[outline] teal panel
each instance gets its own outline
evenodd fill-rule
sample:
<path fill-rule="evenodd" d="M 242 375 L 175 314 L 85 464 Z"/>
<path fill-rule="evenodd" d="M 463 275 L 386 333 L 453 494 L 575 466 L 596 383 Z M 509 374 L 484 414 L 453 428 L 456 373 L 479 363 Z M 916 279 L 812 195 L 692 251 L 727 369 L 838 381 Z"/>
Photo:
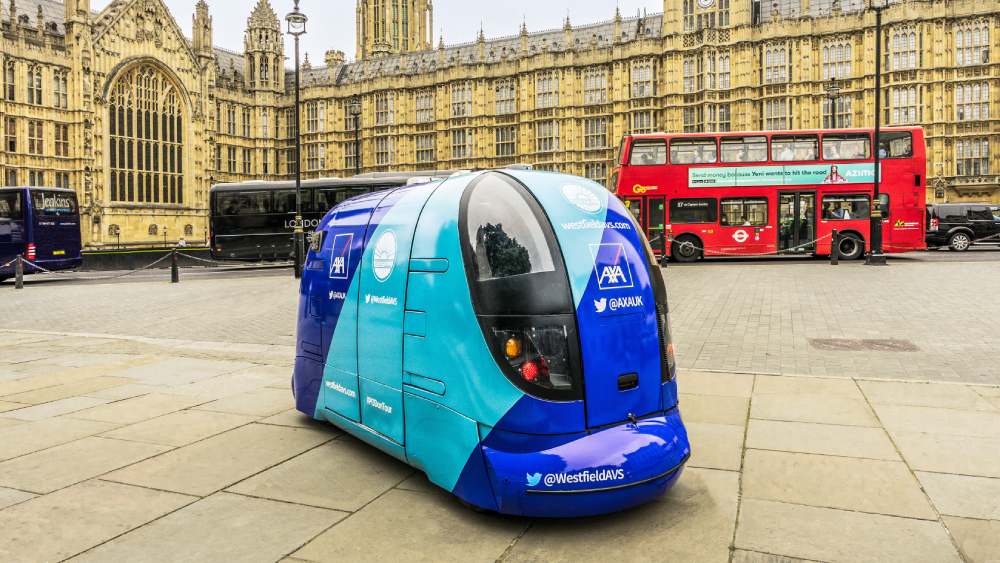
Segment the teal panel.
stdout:
<path fill-rule="evenodd" d="M 318 409 L 325 408 L 332 410 L 351 420 L 360 421 L 359 398 L 359 383 L 357 374 L 346 372 L 327 366 L 323 376 L 322 400 L 318 402 Z"/>
<path fill-rule="evenodd" d="M 446 392 L 446 386 L 444 382 L 406 372 L 404 372 L 404 391 L 407 387 L 411 387 L 421 392 L 427 392 L 443 396 Z"/>
<path fill-rule="evenodd" d="M 389 440 L 384 437 L 377 434 L 355 422 L 341 416 L 334 412 L 327 409 L 324 409 L 318 412 L 319 416 L 330 422 L 355 437 L 377 448 L 403 462 L 407 462 L 405 452 L 402 446 Z"/>
<path fill-rule="evenodd" d="M 448 271 L 450 265 L 448 259 L 437 259 L 415 258 L 410 260 L 410 271 L 420 272 L 443 273 Z"/>
<path fill-rule="evenodd" d="M 418 336 L 422 337 L 426 335 L 426 313 L 421 311 L 411 311 L 407 310 L 404 315 L 404 335 Z"/>
<path fill-rule="evenodd" d="M 360 377 L 361 418 L 363 424 L 397 443 L 404 443 L 403 421 L 404 417 L 401 389 L 395 389 Z"/>
<path fill-rule="evenodd" d="M 479 445 L 479 436 L 476 422 L 442 405 L 409 393 L 403 393 L 406 415 L 407 434 L 410 438 L 406 446 L 407 461 L 412 465 L 424 471 L 431 482 L 449 491 L 454 488 L 471 454 Z M 442 440 L 440 436 L 448 436 L 448 440 Z"/>
<path fill-rule="evenodd" d="M 411 272 L 407 289 L 407 309 L 425 311 L 425 338 L 405 337 L 404 364 L 407 372 L 443 383 L 448 391 L 443 397 L 426 396 L 448 408 L 478 422 L 495 425 L 524 394 L 503 375 L 488 348 L 473 309 L 461 251 L 458 223 L 460 201 L 466 187 L 479 174 L 472 174 L 446 180 L 429 199 L 421 216 L 414 236 L 412 258 L 448 260 L 450 266 L 445 273 Z"/>

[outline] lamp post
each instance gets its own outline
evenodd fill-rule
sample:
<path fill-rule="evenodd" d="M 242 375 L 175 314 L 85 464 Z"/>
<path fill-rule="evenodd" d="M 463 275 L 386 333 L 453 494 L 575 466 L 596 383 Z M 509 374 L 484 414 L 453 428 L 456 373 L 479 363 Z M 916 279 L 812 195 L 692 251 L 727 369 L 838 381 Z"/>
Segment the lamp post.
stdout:
<path fill-rule="evenodd" d="M 295 51 L 295 106 L 294 110 L 295 128 L 295 175 L 296 197 L 296 210 L 294 230 L 294 274 L 296 278 L 301 278 L 302 274 L 303 260 L 305 254 L 302 209 L 301 174 L 300 96 L 300 69 L 299 60 L 300 36 L 306 33 L 306 25 L 308 18 L 299 10 L 299 0 L 295 0 L 293 11 L 286 15 L 287 33 L 294 37 Z"/>
<path fill-rule="evenodd" d="M 871 249 L 866 260 L 866 264 L 875 266 L 888 265 L 883 251 L 883 219 L 880 190 L 881 174 L 882 145 L 880 141 L 881 131 L 881 109 L 882 93 L 881 89 L 882 67 L 882 13 L 888 5 L 887 0 L 871 0 L 871 9 L 875 11 L 875 81 L 874 174 L 873 207 L 870 220 L 870 233 Z"/>
<path fill-rule="evenodd" d="M 348 103 L 348 111 L 353 119 L 355 138 L 354 142 L 355 162 L 355 174 L 360 176 L 361 170 L 361 158 L 360 135 L 360 116 L 362 112 L 362 104 L 360 98 L 355 94 Z"/>
<path fill-rule="evenodd" d="M 834 129 L 838 128 L 837 121 L 837 103 L 839 100 L 841 89 L 836 77 L 831 77 L 826 89 L 826 93 L 830 103 L 831 123 L 831 128 Z"/>

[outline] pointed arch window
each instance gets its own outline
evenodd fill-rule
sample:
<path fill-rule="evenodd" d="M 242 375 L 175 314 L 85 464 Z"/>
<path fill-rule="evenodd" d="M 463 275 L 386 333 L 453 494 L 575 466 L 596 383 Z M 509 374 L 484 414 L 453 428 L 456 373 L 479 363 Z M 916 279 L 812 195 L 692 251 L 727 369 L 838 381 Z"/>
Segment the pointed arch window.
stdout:
<path fill-rule="evenodd" d="M 183 148 L 184 130 L 183 107 L 180 95 L 173 83 L 163 72 L 153 65 L 143 64 L 126 71 L 119 77 L 111 90 L 108 111 L 110 199 L 117 202 L 156 204 L 184 204 L 184 153 Z"/>

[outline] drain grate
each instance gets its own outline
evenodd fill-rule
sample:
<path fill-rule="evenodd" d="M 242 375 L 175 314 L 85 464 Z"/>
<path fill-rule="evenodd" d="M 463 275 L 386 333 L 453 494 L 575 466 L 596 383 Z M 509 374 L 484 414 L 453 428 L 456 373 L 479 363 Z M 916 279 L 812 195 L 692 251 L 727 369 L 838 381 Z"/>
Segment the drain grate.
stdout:
<path fill-rule="evenodd" d="M 910 341 L 893 339 L 810 339 L 810 345 L 818 350 L 831 351 L 865 351 L 888 352 L 916 352 L 921 350 Z"/>

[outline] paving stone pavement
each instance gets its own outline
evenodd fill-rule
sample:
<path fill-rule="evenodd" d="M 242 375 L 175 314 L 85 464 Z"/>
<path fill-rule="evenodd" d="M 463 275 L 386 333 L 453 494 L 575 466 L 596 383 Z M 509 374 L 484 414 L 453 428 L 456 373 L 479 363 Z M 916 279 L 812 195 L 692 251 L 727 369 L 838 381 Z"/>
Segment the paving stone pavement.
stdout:
<path fill-rule="evenodd" d="M 146 284 L 43 286 L 0 296 L 0 313 L 8 319 L 0 333 L 0 562 L 93 561 L 659 561 L 780 562 L 815 561 L 1000 561 L 1000 388 L 995 359 L 1000 303 L 948 296 L 934 270 L 921 263 L 880 269 L 882 290 L 843 297 L 843 287 L 864 287 L 875 271 L 850 265 L 838 271 L 850 281 L 829 281 L 829 266 L 811 263 L 668 269 L 680 359 L 681 412 L 690 431 L 693 455 L 674 490 L 646 506 L 620 514 L 576 520 L 535 520 L 474 513 L 410 468 L 335 429 L 294 412 L 289 388 L 295 289 L 288 279 L 274 277 L 162 285 Z M 918 352 L 832 351 L 815 348 L 810 339 L 908 339 Z M 997 290 L 997 265 L 946 264 L 975 290 Z M 942 310 L 979 324 L 983 331 L 965 341 L 939 332 L 956 318 L 935 315 Z M 749 297 L 723 288 L 749 286 Z"/>

